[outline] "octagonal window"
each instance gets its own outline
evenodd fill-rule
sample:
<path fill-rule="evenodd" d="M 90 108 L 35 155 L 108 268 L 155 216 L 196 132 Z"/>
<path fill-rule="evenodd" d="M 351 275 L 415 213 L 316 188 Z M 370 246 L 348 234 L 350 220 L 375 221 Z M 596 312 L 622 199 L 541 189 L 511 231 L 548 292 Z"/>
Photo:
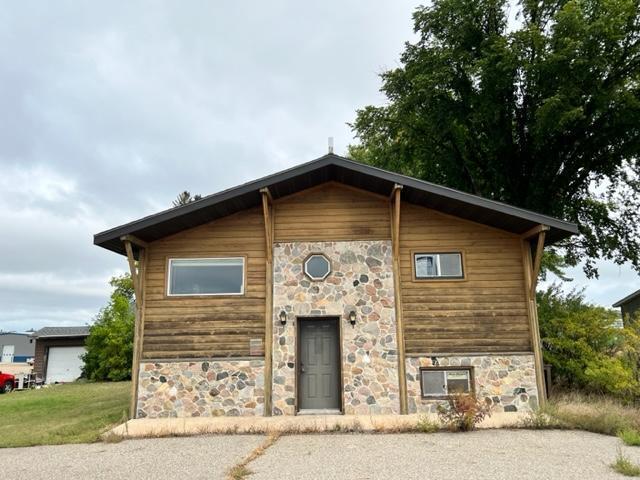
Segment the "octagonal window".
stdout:
<path fill-rule="evenodd" d="M 320 254 L 312 254 L 305 260 L 304 265 L 304 272 L 310 279 L 315 280 L 323 280 L 329 275 L 330 271 L 330 262 L 324 255 Z"/>

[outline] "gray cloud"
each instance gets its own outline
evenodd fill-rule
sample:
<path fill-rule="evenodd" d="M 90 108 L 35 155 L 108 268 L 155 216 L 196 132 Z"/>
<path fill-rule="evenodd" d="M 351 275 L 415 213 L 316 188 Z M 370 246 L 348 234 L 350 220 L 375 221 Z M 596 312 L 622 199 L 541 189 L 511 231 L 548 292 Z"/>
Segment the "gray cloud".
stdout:
<path fill-rule="evenodd" d="M 324 154 L 327 136 L 334 136 L 339 153 L 353 140 L 347 125 L 358 107 L 382 101 L 377 73 L 395 66 L 405 41 L 413 37 L 411 14 L 418 2 L 408 0 L 305 3 L 290 1 L 260 2 L 172 2 L 80 3 L 76 2 L 16 3 L 6 6 L 0 19 L 0 286 L 0 329 L 24 329 L 51 324 L 87 323 L 107 299 L 109 276 L 127 270 L 124 258 L 92 246 L 92 234 L 167 207 L 180 190 L 209 194 Z"/>

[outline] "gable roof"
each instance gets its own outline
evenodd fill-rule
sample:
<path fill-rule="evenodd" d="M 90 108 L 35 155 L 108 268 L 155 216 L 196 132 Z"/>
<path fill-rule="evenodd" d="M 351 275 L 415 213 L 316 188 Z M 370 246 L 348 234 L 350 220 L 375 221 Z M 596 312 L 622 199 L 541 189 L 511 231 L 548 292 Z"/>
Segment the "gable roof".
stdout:
<path fill-rule="evenodd" d="M 523 233 L 541 223 L 550 227 L 546 235 L 547 243 L 553 243 L 578 233 L 577 225 L 548 216 L 424 181 L 384 170 L 347 159 L 334 154 L 327 154 L 315 160 L 202 198 L 186 205 L 169 209 L 131 222 L 94 235 L 94 244 L 124 255 L 126 251 L 120 238 L 124 235 L 133 235 L 147 242 L 151 242 L 170 235 L 261 204 L 260 188 L 268 187 L 274 200 L 332 180 L 364 190 L 388 196 L 396 183 L 403 186 L 402 200 L 446 213 L 461 218 L 484 224 L 517 234 Z"/>
<path fill-rule="evenodd" d="M 638 290 L 618 301 L 611 306 L 615 307 L 619 307 L 635 299 L 635 298 L 640 296 L 640 290 Z"/>
<path fill-rule="evenodd" d="M 38 338 L 63 337 L 85 337 L 89 335 L 89 326 L 80 326 L 76 327 L 44 327 L 40 329 L 33 333 L 33 337 Z"/>

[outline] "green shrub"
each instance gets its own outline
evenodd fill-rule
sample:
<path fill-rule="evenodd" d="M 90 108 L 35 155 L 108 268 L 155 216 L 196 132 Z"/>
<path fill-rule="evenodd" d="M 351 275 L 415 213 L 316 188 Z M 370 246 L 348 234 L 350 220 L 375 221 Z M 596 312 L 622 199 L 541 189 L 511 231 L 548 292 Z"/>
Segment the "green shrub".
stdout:
<path fill-rule="evenodd" d="M 637 430 L 628 428 L 618 432 L 618 436 L 626 445 L 633 446 L 640 446 L 640 432 Z"/>
<path fill-rule="evenodd" d="M 640 466 L 634 463 L 619 450 L 615 462 L 610 465 L 612 469 L 621 474 L 625 476 L 636 477 L 640 477 Z"/>
<path fill-rule="evenodd" d="M 448 406 L 438 405 L 438 415 L 443 425 L 452 432 L 465 431 L 469 431 L 475 429 L 477 424 L 490 415 L 490 409 L 487 404 L 477 399 L 474 395 L 468 394 L 461 394 L 457 395 L 451 395 L 447 397 Z"/>

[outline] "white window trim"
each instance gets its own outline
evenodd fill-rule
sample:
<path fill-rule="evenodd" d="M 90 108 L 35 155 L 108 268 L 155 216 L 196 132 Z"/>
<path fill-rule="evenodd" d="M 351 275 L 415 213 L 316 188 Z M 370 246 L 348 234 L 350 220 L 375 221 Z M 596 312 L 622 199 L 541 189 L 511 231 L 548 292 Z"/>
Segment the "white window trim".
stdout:
<path fill-rule="evenodd" d="M 413 258 L 415 277 L 417 280 L 432 279 L 464 279 L 465 275 L 462 252 L 458 251 L 449 251 L 445 252 L 416 252 L 413 254 L 414 258 Z M 445 275 L 440 273 L 441 271 L 440 256 L 444 254 L 454 254 L 459 256 L 460 260 L 460 267 L 461 275 Z M 429 256 L 433 257 L 436 270 L 436 275 L 430 275 L 418 276 L 418 268 L 417 261 L 419 256 Z"/>
<path fill-rule="evenodd" d="M 225 296 L 242 296 L 245 292 L 245 286 L 246 266 L 245 257 L 188 257 L 184 258 L 171 258 L 168 260 L 166 293 L 167 297 L 205 297 L 212 296 L 210 297 Z M 241 290 L 240 292 L 226 293 L 187 293 L 179 294 L 171 293 L 171 274 L 173 261 L 181 261 L 184 260 L 240 260 L 242 263 L 242 277 Z"/>
<path fill-rule="evenodd" d="M 451 372 L 465 372 L 467 375 L 467 392 L 463 392 L 466 394 L 469 394 L 473 392 L 472 379 L 471 369 L 455 369 L 447 370 L 446 368 L 440 369 L 435 369 L 431 370 L 428 368 L 424 368 L 420 370 L 420 381 L 421 395 L 423 398 L 449 396 L 448 385 L 448 374 Z M 442 372 L 444 375 L 444 386 L 445 392 L 444 394 L 438 393 L 424 393 L 423 384 L 423 377 L 422 379 L 423 372 L 430 372 L 428 371 L 438 372 Z"/>
<path fill-rule="evenodd" d="M 331 262 L 327 256 L 321 253 L 313 253 L 308 256 L 304 261 L 304 273 L 310 280 L 315 281 L 322 281 L 326 279 L 330 275 L 331 271 Z M 314 257 L 321 257 L 326 261 L 328 265 L 328 269 L 325 275 L 321 277 L 314 277 L 308 272 L 307 267 L 308 261 Z"/>

